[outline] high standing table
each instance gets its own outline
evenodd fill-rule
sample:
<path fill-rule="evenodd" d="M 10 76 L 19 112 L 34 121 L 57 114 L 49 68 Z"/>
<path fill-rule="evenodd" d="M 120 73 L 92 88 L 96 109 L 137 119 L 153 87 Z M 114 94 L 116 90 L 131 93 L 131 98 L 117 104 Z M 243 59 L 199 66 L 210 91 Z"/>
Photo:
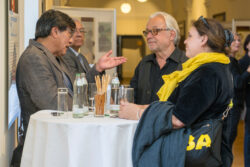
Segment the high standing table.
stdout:
<path fill-rule="evenodd" d="M 36 113 L 31 116 L 26 136 L 21 163 L 21 167 L 132 167 L 132 150 L 133 138 L 138 122 L 138 121 L 127 120 L 116 118 L 112 118 L 106 117 L 102 118 L 98 118 L 91 116 L 86 116 L 82 118 L 72 118 L 72 113 L 68 113 L 65 115 L 56 117 L 51 115 L 52 110 L 44 110 Z"/>

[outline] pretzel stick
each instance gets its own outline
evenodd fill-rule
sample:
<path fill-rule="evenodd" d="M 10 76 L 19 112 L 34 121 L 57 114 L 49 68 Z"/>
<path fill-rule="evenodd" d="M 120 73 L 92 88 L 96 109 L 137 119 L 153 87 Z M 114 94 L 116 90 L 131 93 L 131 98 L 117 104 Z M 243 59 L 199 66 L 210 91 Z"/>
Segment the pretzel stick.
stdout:
<path fill-rule="evenodd" d="M 106 90 L 106 86 L 107 78 L 106 80 L 106 75 L 107 74 L 103 75 L 104 84 L 103 85 L 103 91 L 105 94 Z"/>
<path fill-rule="evenodd" d="M 110 78 L 111 80 L 110 75 L 108 75 L 108 79 L 107 84 L 111 83 L 110 82 Z"/>
<path fill-rule="evenodd" d="M 95 75 L 94 79 L 95 77 L 95 81 L 97 90 L 98 90 L 97 77 Z"/>
<path fill-rule="evenodd" d="M 110 80 L 110 76 L 107 74 L 104 75 L 105 81 L 105 83 L 103 88 L 105 93 L 107 90 L 108 85 Z"/>
<path fill-rule="evenodd" d="M 101 95 L 102 91 L 102 87 L 100 77 L 98 74 L 97 78 L 99 86 L 98 94 L 99 92 Z"/>
<path fill-rule="evenodd" d="M 103 74 L 102 79 L 102 93 L 106 92 L 105 91 L 104 86 L 105 88 L 105 76 Z"/>
<path fill-rule="evenodd" d="M 95 80 L 97 89 L 97 93 L 100 94 L 106 93 L 108 85 L 110 81 L 110 75 L 106 74 L 102 76 L 100 80 L 100 76 L 99 75 L 95 76 Z"/>
<path fill-rule="evenodd" d="M 99 76 L 95 76 L 96 85 L 97 89 L 97 93 L 100 93 L 101 87 L 100 83 L 100 79 Z"/>
<path fill-rule="evenodd" d="M 95 76 L 95 79 L 97 91 L 98 91 L 98 87 L 99 87 L 97 79 L 97 76 Z"/>

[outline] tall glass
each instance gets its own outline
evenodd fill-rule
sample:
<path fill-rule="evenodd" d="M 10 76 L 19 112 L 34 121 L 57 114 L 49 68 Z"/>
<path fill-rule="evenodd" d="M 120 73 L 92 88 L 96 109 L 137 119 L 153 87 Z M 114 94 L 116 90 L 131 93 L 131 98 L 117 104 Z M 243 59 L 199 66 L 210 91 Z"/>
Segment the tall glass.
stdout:
<path fill-rule="evenodd" d="M 58 92 L 56 93 L 58 93 L 57 104 L 57 110 L 60 112 L 67 112 L 68 110 L 68 89 L 66 88 L 58 88 Z"/>
<path fill-rule="evenodd" d="M 89 103 L 88 104 L 88 108 L 89 112 L 94 112 L 95 110 L 95 97 L 97 89 L 96 87 L 96 83 L 89 83 L 88 86 L 88 99 Z"/>
<path fill-rule="evenodd" d="M 124 102 L 134 103 L 134 89 L 132 88 L 127 87 L 121 90 L 121 100 L 126 101 Z"/>
<path fill-rule="evenodd" d="M 114 117 L 118 116 L 118 112 L 120 109 L 120 89 L 118 88 L 111 88 L 110 103 L 109 109 L 110 111 L 110 117 Z"/>

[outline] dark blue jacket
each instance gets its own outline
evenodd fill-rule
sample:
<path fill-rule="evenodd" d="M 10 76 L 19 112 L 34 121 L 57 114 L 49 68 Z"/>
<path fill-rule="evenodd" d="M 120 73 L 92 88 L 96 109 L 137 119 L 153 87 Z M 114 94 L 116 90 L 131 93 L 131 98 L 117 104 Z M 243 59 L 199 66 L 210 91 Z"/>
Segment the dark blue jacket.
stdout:
<path fill-rule="evenodd" d="M 184 167 L 185 165 L 186 148 L 188 143 L 190 133 L 189 129 L 186 133 L 184 128 L 177 130 L 172 130 L 172 112 L 174 105 L 170 102 L 153 102 L 149 107 L 143 114 L 136 131 L 134 138 L 132 153 L 133 167 Z"/>

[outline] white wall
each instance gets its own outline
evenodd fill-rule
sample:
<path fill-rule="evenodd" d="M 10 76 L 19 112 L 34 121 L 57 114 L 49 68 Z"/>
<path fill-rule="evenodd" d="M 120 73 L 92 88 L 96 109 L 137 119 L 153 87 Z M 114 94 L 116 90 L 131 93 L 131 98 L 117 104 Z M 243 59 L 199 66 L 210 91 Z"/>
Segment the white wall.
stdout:
<path fill-rule="evenodd" d="M 19 25 L 22 27 L 24 27 L 24 46 L 25 48 L 28 44 L 30 39 L 35 37 L 35 29 L 36 23 L 39 17 L 39 12 L 40 4 L 39 6 L 40 0 L 24 0 L 24 18 L 23 25 Z"/>

